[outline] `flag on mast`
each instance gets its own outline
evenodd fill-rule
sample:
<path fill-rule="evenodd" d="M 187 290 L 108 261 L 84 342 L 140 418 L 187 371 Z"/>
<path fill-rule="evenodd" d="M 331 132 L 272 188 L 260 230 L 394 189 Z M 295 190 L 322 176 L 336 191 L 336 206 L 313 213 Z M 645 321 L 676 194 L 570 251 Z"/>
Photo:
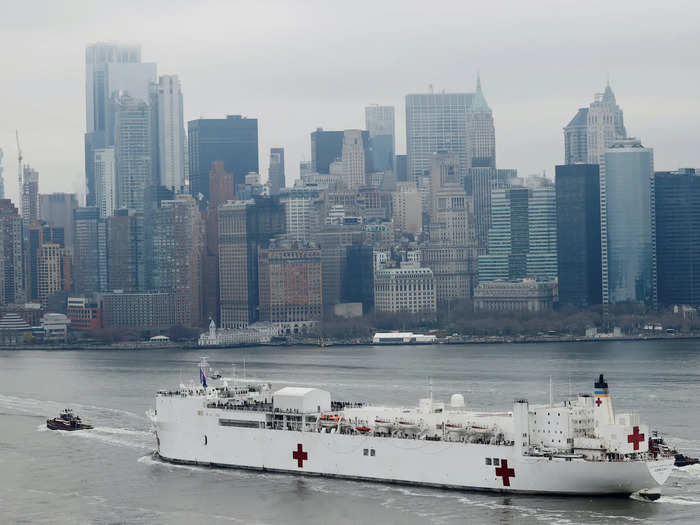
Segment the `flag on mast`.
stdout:
<path fill-rule="evenodd" d="M 202 386 L 206 388 L 207 386 L 206 376 L 202 368 L 200 366 L 200 381 L 202 385 Z"/>

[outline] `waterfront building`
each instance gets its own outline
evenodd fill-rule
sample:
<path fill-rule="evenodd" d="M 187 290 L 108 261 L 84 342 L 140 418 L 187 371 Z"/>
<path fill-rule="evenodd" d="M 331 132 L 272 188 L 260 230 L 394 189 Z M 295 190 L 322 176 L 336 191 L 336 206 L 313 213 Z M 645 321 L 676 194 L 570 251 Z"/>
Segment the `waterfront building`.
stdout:
<path fill-rule="evenodd" d="M 435 293 L 437 305 L 443 305 L 455 300 L 469 298 L 472 290 L 474 273 L 473 262 L 473 255 L 467 245 L 453 245 L 438 243 L 429 243 L 422 246 L 420 251 L 421 259 L 420 264 L 432 270 L 435 281 Z"/>
<path fill-rule="evenodd" d="M 600 204 L 600 180 L 598 164 L 580 164 L 556 165 L 557 254 L 559 303 L 583 307 L 602 304 Z"/>
<path fill-rule="evenodd" d="M 538 313 L 552 310 L 556 294 L 556 283 L 552 281 L 546 282 L 529 279 L 525 279 L 517 281 L 504 281 L 482 282 L 475 288 L 473 300 L 475 310 L 500 313 L 507 312 L 521 312 Z"/>
<path fill-rule="evenodd" d="M 657 265 L 658 301 L 662 306 L 683 305 L 700 306 L 700 170 L 688 168 L 672 172 L 655 172 L 654 177 L 655 243 L 655 252 Z"/>
<path fill-rule="evenodd" d="M 49 194 L 39 194 L 40 221 L 46 223 L 50 226 L 56 228 L 62 228 L 64 236 L 63 243 L 67 254 L 73 254 L 74 215 L 74 211 L 78 206 L 77 198 L 75 193 L 53 193 Z"/>
<path fill-rule="evenodd" d="M 321 257 L 319 248 L 309 242 L 283 238 L 276 238 L 271 240 L 265 248 L 260 248 L 259 259 L 259 304 L 260 320 L 274 324 L 280 334 L 292 334 L 305 333 L 315 328 L 321 320 L 323 313 L 321 275 Z"/>
<path fill-rule="evenodd" d="M 40 216 L 38 191 L 39 185 L 39 173 L 28 165 L 23 165 L 23 175 L 21 193 L 21 213 L 25 225 L 29 225 L 38 222 Z"/>
<path fill-rule="evenodd" d="M 223 161 L 225 170 L 234 175 L 234 193 L 237 195 L 244 190 L 246 174 L 259 171 L 258 150 L 258 123 L 257 119 L 243 117 L 239 115 L 229 115 L 222 119 L 196 119 L 188 122 L 188 148 L 190 179 L 190 193 L 198 200 L 200 193 L 205 202 L 209 202 L 211 195 L 209 185 L 209 175 L 214 161 Z"/>
<path fill-rule="evenodd" d="M 380 269 L 375 272 L 374 285 L 375 310 L 379 312 L 395 313 L 435 313 L 436 307 L 435 278 L 430 268 L 410 267 L 404 268 L 388 268 Z"/>
<path fill-rule="evenodd" d="M 279 148 L 270 148 L 270 158 L 268 174 L 268 182 L 270 189 L 270 195 L 278 195 L 282 189 L 286 188 L 285 173 L 285 165 L 284 148 Z"/>
<path fill-rule="evenodd" d="M 372 245 L 368 244 L 355 244 L 346 247 L 346 252 L 345 267 L 343 273 L 343 280 L 342 299 L 343 303 L 361 303 L 363 313 L 370 312 L 374 306 L 374 250 Z"/>
<path fill-rule="evenodd" d="M 143 292 L 110 292 L 104 294 L 102 298 L 102 319 L 103 327 L 107 329 L 157 330 L 162 330 L 185 324 L 186 298 L 182 295 L 171 293 Z"/>
<path fill-rule="evenodd" d="M 83 207 L 74 209 L 74 224 L 75 230 L 74 234 L 73 275 L 74 291 L 81 294 L 90 294 L 105 290 L 107 286 L 107 230 L 105 220 L 100 218 L 99 208 L 93 207 Z"/>
<path fill-rule="evenodd" d="M 393 171 L 394 167 L 395 143 L 395 112 L 393 106 L 385 106 L 373 105 L 365 107 L 365 116 L 366 128 L 369 134 L 369 148 L 371 152 L 371 159 L 372 171 L 376 172 Z"/>
<path fill-rule="evenodd" d="M 23 225 L 22 218 L 19 214 L 17 209 L 9 199 L 0 199 L 0 306 L 5 306 L 13 304 L 22 304 L 26 301 L 24 274 L 24 256 Z"/>
<path fill-rule="evenodd" d="M 67 302 L 67 315 L 70 320 L 72 330 L 85 331 L 93 331 L 101 328 L 101 319 L 99 306 L 95 303 L 90 302 L 86 297 L 68 297 Z"/>
<path fill-rule="evenodd" d="M 417 235 L 421 233 L 423 228 L 422 217 L 422 199 L 415 182 L 398 182 L 396 191 L 392 195 L 392 206 L 394 226 L 398 231 Z"/>
<path fill-rule="evenodd" d="M 198 341 L 198 345 L 203 347 L 216 346 L 247 345 L 253 345 L 270 343 L 273 338 L 277 336 L 279 331 L 277 327 L 271 323 L 263 322 L 253 323 L 246 328 L 238 329 L 217 329 L 213 318 L 210 322 L 208 331 L 201 334 Z"/>
<path fill-rule="evenodd" d="M 564 164 L 588 163 L 587 131 L 588 119 L 588 112 L 589 108 L 585 107 L 578 110 L 576 114 L 564 129 L 564 139 L 565 147 Z"/>
<path fill-rule="evenodd" d="M 178 75 L 162 75 L 152 87 L 155 97 L 153 105 L 157 112 L 157 134 L 155 133 L 157 141 L 157 162 L 153 162 L 158 168 L 158 184 L 178 193 L 183 192 L 185 185 L 185 137 L 182 89 Z"/>
<path fill-rule="evenodd" d="M 460 168 L 460 180 L 466 176 L 469 163 L 467 149 L 467 119 L 473 96 L 471 93 L 431 93 L 427 94 L 410 94 L 406 96 L 407 179 L 416 182 L 431 170 L 433 153 L 440 151 L 446 151 L 457 156 Z"/>
<path fill-rule="evenodd" d="M 284 208 L 276 197 L 259 197 L 253 200 L 227 202 L 219 207 L 219 270 L 221 322 L 222 328 L 243 328 L 258 320 L 259 306 L 258 251 L 275 235 L 283 234 L 286 220 Z"/>
<path fill-rule="evenodd" d="M 600 164 L 602 295 L 604 305 L 626 302 L 656 304 L 656 264 L 653 246 L 654 239 L 653 178 L 653 150 L 642 146 L 638 139 L 631 138 L 615 142 L 602 155 Z"/>

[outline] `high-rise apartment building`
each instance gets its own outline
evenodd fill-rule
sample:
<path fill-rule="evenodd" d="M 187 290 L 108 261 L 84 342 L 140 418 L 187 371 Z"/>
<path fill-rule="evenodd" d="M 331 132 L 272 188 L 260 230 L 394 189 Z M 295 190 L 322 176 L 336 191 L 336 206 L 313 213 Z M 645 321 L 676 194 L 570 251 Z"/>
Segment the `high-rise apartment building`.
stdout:
<path fill-rule="evenodd" d="M 601 157 L 600 169 L 602 288 L 603 305 L 625 302 L 656 304 L 656 265 L 653 247 L 654 235 L 653 180 L 653 150 L 642 146 L 638 139 L 630 138 L 614 142 Z"/>
<path fill-rule="evenodd" d="M 181 84 L 177 75 L 161 75 L 156 86 L 152 86 L 156 100 L 154 104 L 157 110 L 157 150 L 158 184 L 179 193 L 183 191 L 185 184 L 185 140 L 183 102 Z"/>
<path fill-rule="evenodd" d="M 95 180 L 95 205 L 100 210 L 100 214 L 103 219 L 114 215 L 116 200 L 116 189 L 117 185 L 116 168 L 115 147 L 101 148 L 95 150 L 94 170 Z"/>
<path fill-rule="evenodd" d="M 242 201 L 230 201 L 219 206 L 219 269 L 221 324 L 222 328 L 243 328 L 258 320 L 259 313 L 258 278 L 258 252 L 274 235 L 284 234 L 285 222 L 284 208 L 276 198 L 259 197 L 254 200 Z"/>
<path fill-rule="evenodd" d="M 406 133 L 408 162 L 407 171 L 408 180 L 415 181 L 427 174 L 431 167 L 433 154 L 438 151 L 446 151 L 457 155 L 460 166 L 460 180 L 466 176 L 469 163 L 467 148 L 467 120 L 473 97 L 472 93 L 432 93 L 406 95 Z"/>
<path fill-rule="evenodd" d="M 39 257 L 38 280 L 38 298 L 43 307 L 46 308 L 50 296 L 61 291 L 63 283 L 63 275 L 64 249 L 60 244 L 53 242 L 48 242 L 41 245 Z"/>
<path fill-rule="evenodd" d="M 588 115 L 588 107 L 580 108 L 576 114 L 564 129 L 565 155 L 564 164 L 588 163 L 587 131 Z"/>
<path fill-rule="evenodd" d="M 21 304 L 26 300 L 25 291 L 23 257 L 24 244 L 23 239 L 23 225 L 22 218 L 17 209 L 9 199 L 1 199 L 0 204 L 0 305 Z"/>
<path fill-rule="evenodd" d="M 99 208 L 93 207 L 83 207 L 74 210 L 74 254 L 73 275 L 74 291 L 79 294 L 90 294 L 105 290 L 107 286 L 107 229 L 104 219 L 100 218 Z"/>
<path fill-rule="evenodd" d="M 122 92 L 113 97 L 115 126 L 114 146 L 116 165 L 116 208 L 129 208 L 143 213 L 148 189 L 153 186 L 152 170 L 151 123 L 151 113 L 149 105 L 145 102 Z"/>
<path fill-rule="evenodd" d="M 660 305 L 700 305 L 700 171 L 687 167 L 674 172 L 656 172 L 654 176 L 655 224 L 655 247 L 657 267 L 658 301 Z"/>
<path fill-rule="evenodd" d="M 307 332 L 316 327 L 322 318 L 321 256 L 318 247 L 306 241 L 279 238 L 271 240 L 267 246 L 260 249 L 259 260 L 259 320 L 273 323 L 281 334 L 297 334 Z"/>
<path fill-rule="evenodd" d="M 258 120 L 237 115 L 229 115 L 223 119 L 199 119 L 188 122 L 188 147 L 190 178 L 190 192 L 196 198 L 201 194 L 206 202 L 210 202 L 209 175 L 214 161 L 222 161 L 226 171 L 234 175 L 234 191 L 237 196 L 245 188 L 245 177 L 249 172 L 259 172 L 258 153 Z"/>
<path fill-rule="evenodd" d="M 39 187 L 39 173 L 26 164 L 23 168 L 22 190 L 21 199 L 21 213 L 26 225 L 32 224 L 38 221 L 40 216 L 38 191 Z"/>
<path fill-rule="evenodd" d="M 144 217 L 142 213 L 137 213 L 132 209 L 121 208 L 115 211 L 114 215 L 106 218 L 107 234 L 107 267 L 108 271 L 107 290 L 113 291 L 118 290 L 129 292 L 146 291 L 146 249 L 144 227 Z"/>
<path fill-rule="evenodd" d="M 571 305 L 585 307 L 602 304 L 600 216 L 600 186 L 599 167 L 595 164 L 568 164 L 556 166 L 557 248 L 559 302 L 564 305 Z"/>
<path fill-rule="evenodd" d="M 76 194 L 72 193 L 39 194 L 40 207 L 40 220 L 55 228 L 62 228 L 64 233 L 64 246 L 67 253 L 72 255 L 73 251 L 74 219 L 74 211 L 78 206 L 78 202 Z"/>
<path fill-rule="evenodd" d="M 283 189 L 280 195 L 280 202 L 284 205 L 286 221 L 286 237 L 298 240 L 310 240 L 312 234 L 319 229 L 321 200 L 321 193 L 316 188 L 293 188 Z"/>
<path fill-rule="evenodd" d="M 422 220 L 422 207 L 421 196 L 415 182 L 398 182 L 396 191 L 392 195 L 393 202 L 392 209 L 394 224 L 395 228 L 399 231 L 417 235 L 421 233 L 423 225 Z"/>
<path fill-rule="evenodd" d="M 284 189 L 286 185 L 285 176 L 285 165 L 284 148 L 271 148 L 270 153 L 270 159 L 268 173 L 268 182 L 271 196 L 279 194 L 281 189 Z"/>
<path fill-rule="evenodd" d="M 366 128 L 369 134 L 372 170 L 376 172 L 392 171 L 394 168 L 395 144 L 395 111 L 393 106 L 384 106 L 374 105 L 365 107 L 365 116 Z"/>

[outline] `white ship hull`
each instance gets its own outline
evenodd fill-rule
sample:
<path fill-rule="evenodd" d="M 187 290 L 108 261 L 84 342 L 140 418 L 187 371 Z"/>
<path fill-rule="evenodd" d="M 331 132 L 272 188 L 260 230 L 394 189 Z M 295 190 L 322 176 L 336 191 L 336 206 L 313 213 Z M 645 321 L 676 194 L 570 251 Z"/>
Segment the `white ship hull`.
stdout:
<path fill-rule="evenodd" d="M 173 397 L 158 397 L 154 421 L 158 440 L 158 453 L 165 461 L 221 467 L 245 468 L 305 475 L 313 475 L 450 488 L 510 492 L 582 495 L 603 495 L 626 494 L 657 488 L 665 482 L 673 468 L 673 459 L 660 459 L 645 461 L 595 461 L 573 458 L 523 455 L 516 446 L 479 444 L 314 432 L 221 426 L 219 418 L 236 419 L 236 411 L 205 408 L 198 398 Z M 241 420 L 252 417 L 250 412 L 241 413 Z"/>

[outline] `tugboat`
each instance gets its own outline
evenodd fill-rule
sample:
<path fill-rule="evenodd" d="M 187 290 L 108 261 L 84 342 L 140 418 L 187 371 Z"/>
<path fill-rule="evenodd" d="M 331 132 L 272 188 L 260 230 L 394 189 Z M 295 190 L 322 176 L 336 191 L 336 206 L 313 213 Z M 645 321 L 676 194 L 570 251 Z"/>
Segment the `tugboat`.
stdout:
<path fill-rule="evenodd" d="M 675 459 L 674 464 L 675 467 L 683 467 L 700 463 L 700 459 L 687 456 L 675 449 L 671 449 L 665 442 L 662 436 L 656 431 L 652 431 L 652 435 L 649 439 L 649 451 L 655 453 L 664 452 L 673 455 Z"/>
<path fill-rule="evenodd" d="M 67 408 L 60 413 L 58 417 L 51 419 L 47 419 L 46 424 L 48 429 L 55 430 L 59 430 L 74 431 L 79 430 L 92 429 L 94 426 L 82 422 L 81 418 L 73 413 L 71 409 Z"/>

